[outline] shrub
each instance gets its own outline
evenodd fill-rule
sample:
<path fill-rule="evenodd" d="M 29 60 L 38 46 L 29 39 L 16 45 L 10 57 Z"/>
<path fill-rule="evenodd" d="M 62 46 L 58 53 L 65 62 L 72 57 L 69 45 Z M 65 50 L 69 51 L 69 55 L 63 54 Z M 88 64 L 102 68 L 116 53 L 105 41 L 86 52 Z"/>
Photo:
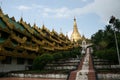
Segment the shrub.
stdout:
<path fill-rule="evenodd" d="M 62 54 L 64 58 L 70 58 L 71 57 L 70 53 L 71 55 L 70 51 L 63 51 Z"/>
<path fill-rule="evenodd" d="M 54 52 L 53 57 L 55 61 L 60 59 L 64 56 L 61 55 L 63 54 L 59 52 L 57 53 L 55 53 Z"/>
<path fill-rule="evenodd" d="M 79 55 L 80 57 L 81 53 L 81 49 L 79 47 L 77 48 L 72 49 L 71 54 L 72 57 L 76 57 L 76 55 Z"/>
<path fill-rule="evenodd" d="M 76 56 L 76 55 L 73 50 L 70 52 L 70 56 L 71 58 L 75 58 Z"/>
<path fill-rule="evenodd" d="M 115 50 L 116 49 L 110 48 L 112 49 L 107 49 L 103 50 L 95 51 L 94 55 L 98 57 L 98 58 L 110 60 L 115 62 L 116 60 L 117 62 L 117 54 Z"/>
<path fill-rule="evenodd" d="M 50 54 L 43 54 L 43 55 L 36 57 L 34 61 L 33 62 L 33 69 L 38 70 L 39 70 L 43 69 L 45 65 L 53 60 L 53 56 Z"/>

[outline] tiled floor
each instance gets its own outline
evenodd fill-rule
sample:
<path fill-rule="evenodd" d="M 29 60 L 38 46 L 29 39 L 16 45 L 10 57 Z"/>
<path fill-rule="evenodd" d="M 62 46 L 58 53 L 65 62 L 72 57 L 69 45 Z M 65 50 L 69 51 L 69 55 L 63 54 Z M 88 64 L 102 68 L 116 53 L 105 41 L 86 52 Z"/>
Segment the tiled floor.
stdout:
<path fill-rule="evenodd" d="M 14 78 L 10 77 L 12 78 L 0 78 L 0 80 L 67 80 L 65 79 L 48 79 L 44 78 L 46 79 L 36 78 Z"/>

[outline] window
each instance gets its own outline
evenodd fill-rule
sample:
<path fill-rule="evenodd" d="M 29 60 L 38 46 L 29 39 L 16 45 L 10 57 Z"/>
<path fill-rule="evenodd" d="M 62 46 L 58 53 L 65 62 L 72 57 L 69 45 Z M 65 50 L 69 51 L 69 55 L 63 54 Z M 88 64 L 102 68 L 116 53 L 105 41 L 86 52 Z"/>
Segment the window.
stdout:
<path fill-rule="evenodd" d="M 25 62 L 24 63 L 25 59 L 23 58 L 17 58 L 17 64 L 24 64 Z"/>
<path fill-rule="evenodd" d="M 33 62 L 33 60 L 32 59 L 28 59 L 28 63 L 30 66 Z"/>
<path fill-rule="evenodd" d="M 5 60 L 2 61 L 2 64 L 11 64 L 12 62 L 12 58 L 8 56 L 7 56 Z"/>

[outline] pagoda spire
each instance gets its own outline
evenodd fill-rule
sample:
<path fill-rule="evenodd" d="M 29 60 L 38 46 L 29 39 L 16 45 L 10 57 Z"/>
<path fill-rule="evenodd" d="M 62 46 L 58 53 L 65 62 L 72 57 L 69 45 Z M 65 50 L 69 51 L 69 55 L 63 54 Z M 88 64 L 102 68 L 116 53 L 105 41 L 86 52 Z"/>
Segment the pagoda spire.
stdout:
<path fill-rule="evenodd" d="M 71 37 L 71 41 L 73 41 L 77 42 L 77 41 L 81 40 L 81 36 L 78 30 L 77 25 L 76 18 L 74 17 L 73 30 Z"/>
<path fill-rule="evenodd" d="M 74 23 L 73 28 L 73 32 L 78 32 L 79 34 L 78 30 L 76 20 L 75 16 L 74 19 Z"/>
<path fill-rule="evenodd" d="M 21 17 L 19 22 L 22 23 L 23 21 L 23 17 Z"/>
<path fill-rule="evenodd" d="M 74 17 L 74 21 L 76 21 L 75 15 Z"/>
<path fill-rule="evenodd" d="M 0 14 L 3 14 L 3 12 L 0 6 Z"/>
<path fill-rule="evenodd" d="M 1 1 L 0 4 L 0 14 L 3 14 L 2 7 L 1 9 L 2 3 Z"/>

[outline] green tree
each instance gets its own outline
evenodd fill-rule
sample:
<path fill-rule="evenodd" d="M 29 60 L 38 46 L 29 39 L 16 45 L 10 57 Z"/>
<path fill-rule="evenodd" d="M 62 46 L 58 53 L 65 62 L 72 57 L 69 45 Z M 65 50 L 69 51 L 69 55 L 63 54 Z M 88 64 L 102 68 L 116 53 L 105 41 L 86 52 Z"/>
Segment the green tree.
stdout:
<path fill-rule="evenodd" d="M 107 59 L 111 60 L 110 59 L 114 61 L 117 61 L 116 48 L 115 42 L 114 29 L 116 32 L 118 42 L 118 46 L 120 50 L 120 20 L 119 19 L 115 19 L 115 22 L 113 23 L 114 27 L 110 25 L 106 25 L 104 30 L 98 30 L 98 32 L 96 32 L 96 33 L 92 35 L 91 40 L 93 42 L 94 46 L 94 53 L 95 51 L 94 55 L 98 56 L 100 58 Z M 112 20 L 111 20 L 112 22 L 114 21 Z"/>

